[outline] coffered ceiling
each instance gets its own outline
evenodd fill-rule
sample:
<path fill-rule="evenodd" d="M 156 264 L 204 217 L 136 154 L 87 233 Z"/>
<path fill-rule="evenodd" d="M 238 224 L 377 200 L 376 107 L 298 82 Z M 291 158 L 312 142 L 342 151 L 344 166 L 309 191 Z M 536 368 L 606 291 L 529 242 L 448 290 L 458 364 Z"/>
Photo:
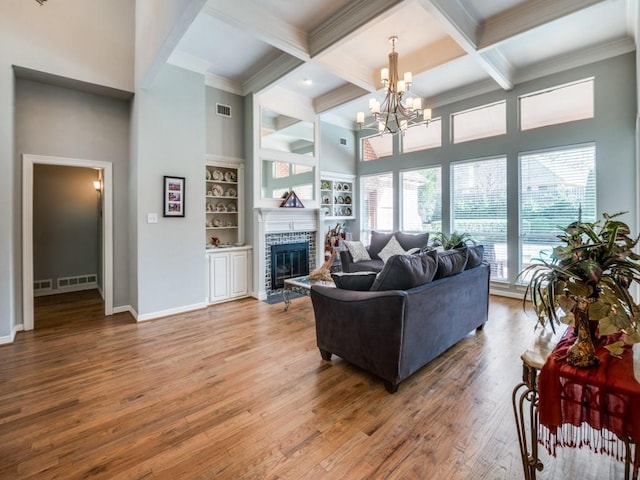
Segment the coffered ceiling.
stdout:
<path fill-rule="evenodd" d="M 635 50 L 639 0 L 252 0 L 209 0 L 191 24 L 169 58 L 169 63 L 205 74 L 208 85 L 242 95 L 259 92 L 277 86 L 297 98 L 307 99 L 324 120 L 352 127 L 356 110 L 366 110 L 371 93 L 380 90 L 380 69 L 388 64 L 389 36 L 398 35 L 399 70 L 413 72 L 412 92 L 426 99 L 427 106 L 433 107 L 469 96 L 497 89 L 509 90 L 517 83 L 566 69 Z"/>

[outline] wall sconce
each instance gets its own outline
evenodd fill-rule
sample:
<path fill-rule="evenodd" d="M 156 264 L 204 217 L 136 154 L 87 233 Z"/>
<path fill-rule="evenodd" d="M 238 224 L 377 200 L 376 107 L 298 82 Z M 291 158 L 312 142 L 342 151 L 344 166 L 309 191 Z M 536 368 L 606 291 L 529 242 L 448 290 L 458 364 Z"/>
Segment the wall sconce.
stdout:
<path fill-rule="evenodd" d="M 94 182 L 93 180 L 93 185 L 96 191 L 100 193 L 102 189 L 102 185 L 100 180 L 95 180 Z"/>

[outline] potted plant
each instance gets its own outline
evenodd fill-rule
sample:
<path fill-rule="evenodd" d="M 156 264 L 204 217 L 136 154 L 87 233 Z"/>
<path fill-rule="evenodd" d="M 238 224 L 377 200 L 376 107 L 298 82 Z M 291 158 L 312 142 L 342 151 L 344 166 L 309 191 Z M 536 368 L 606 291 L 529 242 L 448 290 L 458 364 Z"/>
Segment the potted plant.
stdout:
<path fill-rule="evenodd" d="M 469 244 L 469 243 L 474 244 L 476 243 L 469 233 L 459 233 L 455 231 L 448 235 L 442 232 L 435 233 L 434 238 L 433 245 L 438 246 L 442 246 L 446 250 L 450 250 L 456 248 L 460 248 L 465 246 Z"/>
<path fill-rule="evenodd" d="M 533 259 L 539 263 L 530 264 L 518 276 L 528 282 L 524 299 L 530 299 L 537 314 L 539 323 L 543 326 L 548 322 L 554 330 L 554 323 L 561 322 L 574 325 L 578 338 L 567 354 L 567 363 L 579 367 L 590 367 L 598 363 L 592 338 L 596 331 L 599 336 L 621 333 L 621 339 L 605 347 L 616 357 L 622 353 L 623 345 L 640 342 L 638 307 L 629 292 L 629 288 L 633 282 L 640 282 L 640 256 L 632 251 L 640 238 L 630 238 L 630 230 L 627 224 L 615 219 L 626 211 L 612 215 L 603 214 L 604 222 L 585 223 L 579 220 L 562 229 L 563 234 L 557 236 L 564 244 L 555 247 L 549 259 L 541 258 Z"/>

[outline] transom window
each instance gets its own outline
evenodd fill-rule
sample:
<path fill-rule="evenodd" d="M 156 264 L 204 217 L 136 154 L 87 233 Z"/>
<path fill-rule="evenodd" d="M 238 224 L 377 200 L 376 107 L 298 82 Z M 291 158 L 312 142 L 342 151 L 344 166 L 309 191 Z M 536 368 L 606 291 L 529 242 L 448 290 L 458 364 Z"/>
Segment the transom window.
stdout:
<path fill-rule="evenodd" d="M 427 126 L 421 125 L 410 127 L 406 130 L 401 138 L 402 144 L 402 152 L 405 153 L 439 147 L 442 145 L 442 123 L 440 118 L 437 118 L 430 121 Z"/>
<path fill-rule="evenodd" d="M 391 156 L 393 152 L 393 135 L 373 135 L 375 136 L 365 137 L 361 139 L 361 153 L 363 161 L 367 161 L 376 160 L 383 157 Z"/>
<path fill-rule="evenodd" d="M 504 100 L 499 102 L 452 114 L 452 137 L 453 143 L 460 143 L 477 139 L 506 134 L 506 101 Z"/>

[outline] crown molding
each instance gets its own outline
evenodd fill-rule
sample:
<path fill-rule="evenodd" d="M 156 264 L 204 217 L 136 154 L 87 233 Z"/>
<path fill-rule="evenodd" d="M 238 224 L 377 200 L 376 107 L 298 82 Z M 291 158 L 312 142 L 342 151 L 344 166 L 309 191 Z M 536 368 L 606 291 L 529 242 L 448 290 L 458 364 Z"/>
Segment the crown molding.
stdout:
<path fill-rule="evenodd" d="M 282 53 L 266 66 L 255 73 L 243 84 L 243 95 L 253 92 L 257 93 L 269 87 L 277 80 L 304 64 L 304 60 Z"/>
<path fill-rule="evenodd" d="M 237 95 L 244 96 L 243 86 L 237 82 L 231 80 L 221 76 L 214 74 L 210 72 L 205 73 L 205 85 Z"/>

